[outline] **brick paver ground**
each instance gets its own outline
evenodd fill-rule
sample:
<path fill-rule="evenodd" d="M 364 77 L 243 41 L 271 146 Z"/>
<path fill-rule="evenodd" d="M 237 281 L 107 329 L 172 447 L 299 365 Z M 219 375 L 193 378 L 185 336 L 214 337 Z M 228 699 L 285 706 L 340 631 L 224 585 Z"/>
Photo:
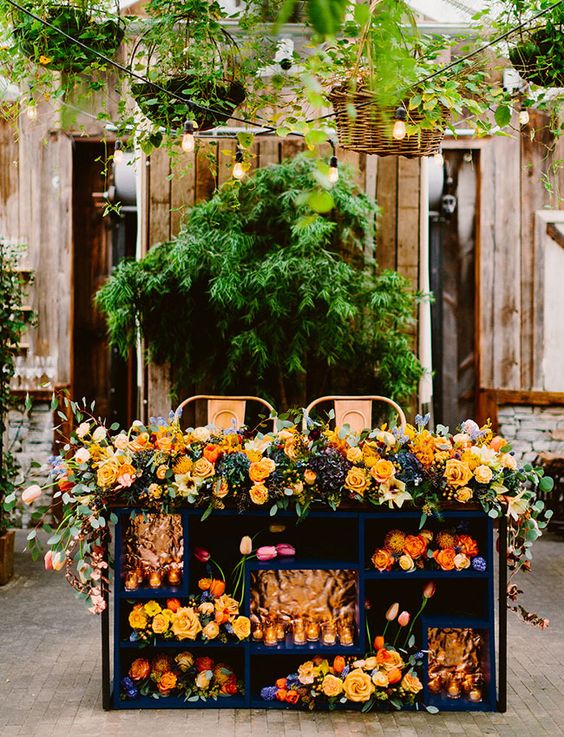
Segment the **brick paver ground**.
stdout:
<path fill-rule="evenodd" d="M 534 575 L 521 577 L 525 603 L 551 619 L 551 627 L 543 632 L 521 623 L 509 615 L 509 678 L 508 709 L 506 714 L 441 713 L 435 716 L 421 713 L 374 714 L 342 713 L 305 713 L 255 710 L 249 711 L 219 710 L 104 712 L 101 707 L 99 644 L 99 619 L 88 614 L 81 603 L 74 600 L 61 574 L 43 572 L 39 563 L 33 564 L 27 554 L 19 553 L 16 558 L 17 575 L 14 581 L 0 589 L 0 737 L 171 737 L 181 735 L 204 737 L 347 737 L 351 735 L 378 737 L 539 737 L 564 735 L 564 540 L 548 536 L 536 545 Z M 17 545 L 23 548 L 23 538 L 20 534 Z"/>

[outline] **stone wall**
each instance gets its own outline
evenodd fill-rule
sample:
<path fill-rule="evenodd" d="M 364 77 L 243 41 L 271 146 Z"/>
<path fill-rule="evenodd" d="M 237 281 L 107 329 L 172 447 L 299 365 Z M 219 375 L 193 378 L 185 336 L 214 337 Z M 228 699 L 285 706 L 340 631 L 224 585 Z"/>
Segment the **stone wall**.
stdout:
<path fill-rule="evenodd" d="M 564 406 L 560 405 L 539 406 L 517 405 L 506 405 L 498 407 L 498 425 L 499 433 L 510 442 L 518 460 L 524 463 L 534 461 L 540 453 L 549 453 L 564 457 Z"/>

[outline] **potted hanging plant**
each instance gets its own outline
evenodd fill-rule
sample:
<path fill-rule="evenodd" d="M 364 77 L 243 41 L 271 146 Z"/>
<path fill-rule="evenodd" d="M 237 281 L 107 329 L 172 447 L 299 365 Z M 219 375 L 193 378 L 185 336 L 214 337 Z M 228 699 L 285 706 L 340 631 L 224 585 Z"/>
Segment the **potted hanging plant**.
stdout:
<path fill-rule="evenodd" d="M 138 39 L 133 49 L 131 60 L 131 70 L 142 75 L 149 81 L 131 83 L 131 92 L 141 110 L 152 122 L 169 130 L 179 129 L 188 118 L 194 119 L 200 131 L 209 129 L 230 118 L 237 106 L 245 100 L 246 92 L 239 73 L 239 49 L 234 39 L 220 22 L 224 15 L 218 3 L 205 0 L 187 0 L 181 3 L 172 3 L 168 0 L 151 0 L 146 9 L 150 19 L 148 28 Z"/>
<path fill-rule="evenodd" d="M 545 14 L 534 20 L 530 26 L 520 32 L 515 44 L 509 48 L 509 59 L 522 78 L 533 84 L 547 88 L 564 87 L 564 4 L 560 4 Z M 538 12 L 543 6 L 535 0 L 528 2 L 524 0 L 509 0 L 509 21 L 512 25 L 523 22 L 529 12 Z"/>
<path fill-rule="evenodd" d="M 72 73 L 79 73 L 91 66 L 104 64 L 96 52 L 110 58 L 114 55 L 123 39 L 125 26 L 118 14 L 120 5 L 115 6 L 115 13 L 111 12 L 111 5 L 103 0 L 76 0 L 58 3 L 54 3 L 47 0 L 35 0 L 25 6 L 35 17 L 22 11 L 11 8 L 8 13 L 17 50 L 33 62 L 51 70 Z M 81 42 L 86 48 L 70 40 L 68 36 Z"/>

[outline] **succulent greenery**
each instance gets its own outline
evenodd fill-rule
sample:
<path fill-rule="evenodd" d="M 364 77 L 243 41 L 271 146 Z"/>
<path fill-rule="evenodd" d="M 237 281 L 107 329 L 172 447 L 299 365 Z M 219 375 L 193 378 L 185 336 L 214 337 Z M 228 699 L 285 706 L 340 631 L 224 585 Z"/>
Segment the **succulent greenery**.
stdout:
<path fill-rule="evenodd" d="M 308 203 L 313 193 L 319 193 L 316 161 L 303 154 L 290 161 L 260 169 L 245 182 L 224 185 L 213 198 L 194 207 L 182 231 L 173 242 L 157 245 L 140 261 L 123 261 L 97 296 L 98 305 L 107 315 L 110 340 L 125 355 L 141 332 L 153 360 L 170 362 L 178 371 L 177 382 L 182 387 L 213 377 L 218 390 L 240 393 L 251 389 L 274 400 L 278 408 L 304 403 L 306 397 L 329 391 L 378 391 L 404 400 L 412 393 L 422 372 L 406 333 L 414 316 L 415 298 L 404 279 L 390 270 L 377 275 L 373 260 L 364 254 L 374 239 L 375 205 L 354 186 L 351 174 L 344 169 L 333 191 L 334 207 L 324 215 L 313 215 Z"/>

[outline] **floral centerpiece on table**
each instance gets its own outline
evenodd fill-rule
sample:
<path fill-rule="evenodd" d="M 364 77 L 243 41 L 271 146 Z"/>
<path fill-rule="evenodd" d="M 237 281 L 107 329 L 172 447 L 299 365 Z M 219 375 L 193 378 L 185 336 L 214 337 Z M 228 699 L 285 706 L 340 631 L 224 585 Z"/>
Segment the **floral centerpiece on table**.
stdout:
<path fill-rule="evenodd" d="M 371 558 L 372 565 L 380 572 L 399 570 L 409 573 L 414 571 L 434 568 L 445 571 L 459 571 L 470 569 L 483 573 L 487 567 L 486 559 L 480 555 L 477 541 L 463 530 L 441 530 L 435 533 L 425 527 L 416 534 L 410 534 L 398 529 L 390 530 L 386 533 L 382 547 L 376 548 Z"/>
<path fill-rule="evenodd" d="M 47 567 L 60 568 L 67 564 L 67 577 L 96 613 L 105 607 L 103 594 L 108 584 L 102 552 L 109 538 L 109 523 L 118 520 L 111 508 L 122 505 L 168 513 L 180 504 L 202 508 L 202 519 L 229 504 L 240 511 L 266 507 L 271 515 L 293 506 L 299 518 L 306 516 L 313 505 L 327 505 L 335 510 L 343 503 L 399 508 L 405 505 L 421 510 L 422 522 L 452 503 L 480 505 L 492 518 L 507 514 L 510 529 L 509 562 L 514 570 L 529 566 L 530 548 L 551 515 L 536 492 L 551 490 L 553 481 L 529 465 L 519 468 L 507 441 L 493 433 L 488 423 L 482 427 L 468 419 L 454 435 L 442 426 L 433 432 L 426 428 L 426 418 L 417 417 L 416 424 L 391 430 L 386 426 L 357 434 L 346 427 L 331 429 L 326 424 L 309 422 L 304 430 L 289 421 L 277 421 L 276 432 L 262 433 L 245 428 L 222 430 L 213 427 L 183 428 L 180 416 L 172 413 L 168 419 L 154 418 L 146 425 L 137 421 L 125 432 L 116 423 L 108 427 L 87 413 L 85 408 L 66 399 L 66 408 L 74 413 L 76 426 L 60 455 L 52 458 L 50 486 L 63 503 L 61 523 L 54 529 L 47 514 L 36 524 L 49 534 Z M 43 493 L 36 484 L 23 493 L 24 502 L 31 503 Z M 37 528 L 28 535 L 32 549 L 38 555 Z"/>
<path fill-rule="evenodd" d="M 132 629 L 131 640 L 149 644 L 159 638 L 182 641 L 186 640 L 210 642 L 214 641 L 225 643 L 231 640 L 242 641 L 250 636 L 250 619 L 240 614 L 238 601 L 224 593 L 225 584 L 218 580 L 201 579 L 200 585 L 205 587 L 201 594 L 190 597 L 184 606 L 177 598 L 167 599 L 164 607 L 154 600 L 134 604 L 127 618 Z M 216 595 L 209 593 L 213 583 Z"/>
<path fill-rule="evenodd" d="M 127 675 L 121 681 L 121 700 L 133 700 L 141 696 L 150 696 L 157 699 L 172 696 L 181 697 L 190 702 L 244 694 L 243 683 L 231 666 L 221 662 L 216 662 L 208 656 L 197 657 L 190 652 L 186 651 L 178 654 L 158 653 L 152 658 L 137 658 L 132 662 Z"/>

